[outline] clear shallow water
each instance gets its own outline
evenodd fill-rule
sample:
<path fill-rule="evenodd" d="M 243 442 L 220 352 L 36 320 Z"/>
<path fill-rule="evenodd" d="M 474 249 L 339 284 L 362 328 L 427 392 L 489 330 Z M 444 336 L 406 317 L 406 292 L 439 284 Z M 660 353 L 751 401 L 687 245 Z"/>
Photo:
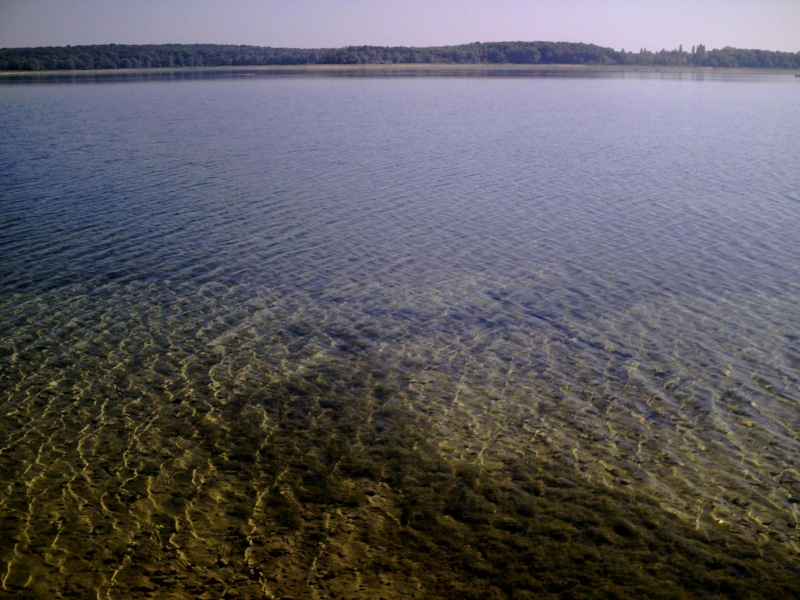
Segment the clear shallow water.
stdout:
<path fill-rule="evenodd" d="M 400 597 L 568 595 L 785 595 L 798 587 L 800 474 L 798 466 L 800 332 L 799 87 L 791 76 L 695 78 L 639 74 L 635 77 L 244 78 L 163 82 L 3 85 L 0 92 L 2 218 L 0 222 L 0 583 L 9 595 L 96 597 L 199 596 Z"/>

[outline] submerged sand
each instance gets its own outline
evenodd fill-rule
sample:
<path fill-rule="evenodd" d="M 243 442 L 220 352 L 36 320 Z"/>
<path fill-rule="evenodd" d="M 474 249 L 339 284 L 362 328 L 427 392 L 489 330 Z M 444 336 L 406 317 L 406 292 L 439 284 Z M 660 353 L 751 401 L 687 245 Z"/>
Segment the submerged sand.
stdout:
<path fill-rule="evenodd" d="M 241 313 L 218 314 L 213 298 L 237 293 L 208 293 L 207 313 L 185 318 L 186 304 L 141 306 L 149 290 L 128 288 L 110 304 L 128 315 L 127 321 L 82 322 L 73 315 L 91 306 L 92 296 L 76 293 L 71 306 L 29 323 L 25 315 L 39 312 L 31 303 L 17 308 L 18 341 L 5 347 L 0 462 L 0 588 L 8 598 L 591 598 L 794 597 L 800 581 L 797 510 L 800 478 L 762 424 L 744 416 L 730 425 L 727 438 L 705 437 L 701 429 L 712 415 L 686 397 L 684 407 L 667 407 L 630 372 L 624 388 L 577 370 L 570 383 L 551 370 L 569 365 L 570 339 L 550 340 L 541 353 L 535 342 L 469 326 L 461 337 L 437 336 L 415 345 L 402 318 L 388 319 L 380 332 L 364 325 L 354 330 L 346 308 L 311 314 L 273 300 L 242 302 Z M 746 439 L 760 449 L 749 472 L 726 469 L 726 445 Z M 647 421 L 631 412 L 632 401 L 650 405 Z M 664 382 L 680 402 L 680 379 Z M 759 463 L 783 464 L 779 472 L 759 471 Z M 387 343 L 393 331 L 404 342 Z"/>

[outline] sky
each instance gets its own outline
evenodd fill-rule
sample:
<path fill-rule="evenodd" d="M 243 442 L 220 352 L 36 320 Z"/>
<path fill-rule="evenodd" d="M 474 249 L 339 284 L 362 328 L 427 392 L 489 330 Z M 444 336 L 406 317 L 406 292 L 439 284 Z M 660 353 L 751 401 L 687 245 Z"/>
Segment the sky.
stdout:
<path fill-rule="evenodd" d="M 616 49 L 655 51 L 704 44 L 707 49 L 729 47 L 800 52 L 800 0 L 0 0 L 0 47 L 21 47 L 108 44 L 204 43 L 309 48 L 334 48 L 351 45 L 403 46 L 430 46 L 499 41 L 563 41 L 592 43 Z"/>

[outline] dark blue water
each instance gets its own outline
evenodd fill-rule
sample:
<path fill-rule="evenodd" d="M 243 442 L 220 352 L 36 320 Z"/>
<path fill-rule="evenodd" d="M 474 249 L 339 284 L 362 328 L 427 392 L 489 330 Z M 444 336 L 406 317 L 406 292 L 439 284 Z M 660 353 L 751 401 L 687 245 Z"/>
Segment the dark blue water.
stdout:
<path fill-rule="evenodd" d="M 522 531 L 545 511 L 546 496 L 567 507 L 589 493 L 627 499 L 663 526 L 754 548 L 797 570 L 800 504 L 798 381 L 800 374 L 800 84 L 787 75 L 731 76 L 625 73 L 593 77 L 260 77 L 97 83 L 6 83 L 0 86 L 0 502 L 3 514 L 0 578 L 5 593 L 49 595 L 58 589 L 101 597 L 222 594 L 368 597 L 380 588 L 389 598 L 457 593 L 437 559 L 418 559 L 459 534 L 468 548 L 487 543 L 467 510 L 504 516 L 510 501 L 474 490 L 507 489 Z M 488 568 L 471 587 L 476 596 L 587 592 L 567 574 L 510 583 Z M 569 549 L 609 545 L 623 562 L 638 554 L 609 515 L 567 533 Z M 739 558 L 749 576 L 715 584 L 704 575 L 651 575 L 687 594 L 759 589 L 759 566 Z M 453 489 L 440 480 L 423 482 L 420 472 L 469 474 L 459 501 L 425 510 L 426 490 Z M 560 472 L 581 492 L 549 497 L 547 473 Z M 391 545 L 395 526 L 429 549 L 403 552 Z M 515 531 L 488 518 L 491 531 Z"/>

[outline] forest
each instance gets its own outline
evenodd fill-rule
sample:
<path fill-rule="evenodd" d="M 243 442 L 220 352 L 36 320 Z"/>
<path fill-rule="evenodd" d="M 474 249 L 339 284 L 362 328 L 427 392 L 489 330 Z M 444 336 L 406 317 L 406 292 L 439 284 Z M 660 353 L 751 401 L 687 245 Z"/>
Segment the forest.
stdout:
<path fill-rule="evenodd" d="M 333 49 L 276 48 L 240 45 L 193 44 L 127 45 L 114 44 L 58 47 L 0 48 L 0 71 L 33 71 L 242 66 L 300 65 L 429 64 L 550 64 L 595 65 L 674 66 L 770 68 L 800 69 L 800 53 L 730 48 L 707 50 L 701 43 L 685 51 L 681 45 L 676 49 L 653 52 L 644 48 L 635 51 L 617 50 L 592 44 L 561 42 L 476 42 L 454 46 L 420 47 L 351 46 Z"/>

